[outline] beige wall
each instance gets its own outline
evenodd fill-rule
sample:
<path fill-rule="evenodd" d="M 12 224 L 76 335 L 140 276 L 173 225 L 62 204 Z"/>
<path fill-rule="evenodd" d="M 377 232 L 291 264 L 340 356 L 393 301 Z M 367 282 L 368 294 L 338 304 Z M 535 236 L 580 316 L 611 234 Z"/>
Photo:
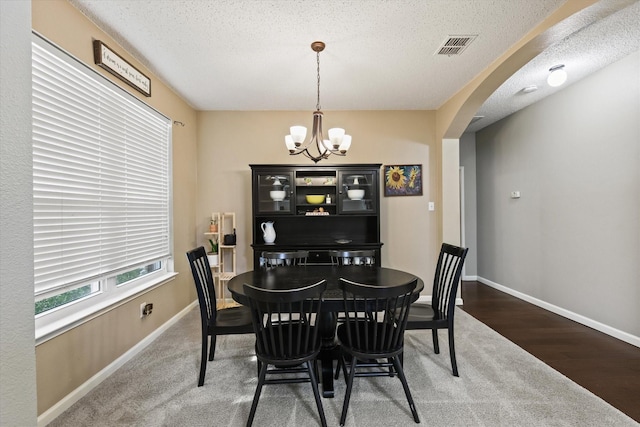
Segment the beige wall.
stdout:
<path fill-rule="evenodd" d="M 410 271 L 430 283 L 439 249 L 438 228 L 435 212 L 428 212 L 428 201 L 434 200 L 438 180 L 436 175 L 439 159 L 435 154 L 435 113 L 430 111 L 324 111 L 325 128 L 337 126 L 343 127 L 354 137 L 351 149 L 346 157 L 333 156 L 319 164 L 358 163 L 406 164 L 422 164 L 424 176 L 424 196 L 381 198 L 381 215 L 382 265 Z M 252 268 L 251 231 L 251 181 L 249 164 L 296 164 L 313 165 L 312 161 L 302 156 L 290 156 L 285 148 L 284 137 L 291 125 L 300 124 L 311 127 L 312 110 L 305 112 L 232 112 L 212 111 L 198 112 L 198 195 L 197 206 L 198 244 L 204 244 L 204 233 L 211 211 L 236 211 L 238 230 L 238 271 L 245 271 Z M 276 219 L 275 226 L 277 232 L 278 224 Z"/>
<path fill-rule="evenodd" d="M 70 331 L 37 346 L 36 360 L 38 413 L 41 414 L 112 362 L 196 299 L 195 291 L 184 253 L 195 245 L 196 174 L 194 168 L 196 161 L 196 112 L 140 64 L 113 40 L 64 0 L 34 0 L 32 4 L 32 21 L 33 29 L 66 50 L 79 59 L 167 116 L 185 123 L 185 127 L 173 126 L 173 181 L 174 197 L 173 204 L 175 269 L 179 273 L 176 279 L 145 294 L 116 307 Z M 92 42 L 94 38 L 104 42 L 152 79 L 152 97 L 146 98 L 100 68 L 93 65 Z M 154 304 L 154 313 L 143 321 L 139 318 L 139 305 L 143 300 Z"/>

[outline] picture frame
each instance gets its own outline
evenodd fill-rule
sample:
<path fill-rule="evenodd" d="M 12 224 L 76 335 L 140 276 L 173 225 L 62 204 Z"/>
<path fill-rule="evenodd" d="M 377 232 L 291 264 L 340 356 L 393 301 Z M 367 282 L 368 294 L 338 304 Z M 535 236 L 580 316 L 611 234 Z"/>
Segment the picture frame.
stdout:
<path fill-rule="evenodd" d="M 94 63 L 120 79 L 147 97 L 151 97 L 151 79 L 144 74 L 122 57 L 119 55 L 100 40 L 93 40 Z"/>
<path fill-rule="evenodd" d="M 383 174 L 384 197 L 395 196 L 420 196 L 423 194 L 422 177 L 422 165 L 384 165 Z"/>

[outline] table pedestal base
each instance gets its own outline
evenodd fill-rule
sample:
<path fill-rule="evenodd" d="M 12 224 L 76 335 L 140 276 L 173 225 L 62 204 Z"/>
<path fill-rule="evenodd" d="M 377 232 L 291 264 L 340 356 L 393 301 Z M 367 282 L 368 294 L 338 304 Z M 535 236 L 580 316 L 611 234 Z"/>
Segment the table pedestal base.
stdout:
<path fill-rule="evenodd" d="M 320 379 L 322 387 L 322 396 L 326 398 L 333 398 L 335 394 L 334 391 L 334 380 L 333 361 L 339 359 L 339 348 L 335 336 L 337 321 L 337 314 L 333 312 L 322 312 L 318 324 L 320 333 L 322 340 L 322 348 L 318 358 L 320 363 Z"/>

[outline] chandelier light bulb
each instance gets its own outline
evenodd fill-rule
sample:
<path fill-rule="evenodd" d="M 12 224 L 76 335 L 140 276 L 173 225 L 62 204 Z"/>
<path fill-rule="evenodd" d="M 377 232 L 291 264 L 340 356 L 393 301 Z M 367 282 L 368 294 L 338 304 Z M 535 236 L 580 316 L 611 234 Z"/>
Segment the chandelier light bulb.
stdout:
<path fill-rule="evenodd" d="M 557 87 L 565 83 L 567 79 L 567 74 L 564 69 L 564 65 L 560 64 L 550 68 L 550 73 L 547 79 L 547 83 L 552 87 Z"/>

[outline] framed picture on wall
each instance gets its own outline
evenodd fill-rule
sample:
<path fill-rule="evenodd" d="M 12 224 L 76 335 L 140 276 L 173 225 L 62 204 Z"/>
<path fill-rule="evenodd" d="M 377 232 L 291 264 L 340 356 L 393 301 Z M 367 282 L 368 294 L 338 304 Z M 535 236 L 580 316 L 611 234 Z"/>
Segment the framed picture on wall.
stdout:
<path fill-rule="evenodd" d="M 385 165 L 383 174 L 384 186 L 384 196 L 415 196 L 423 194 L 422 185 L 422 165 Z"/>

